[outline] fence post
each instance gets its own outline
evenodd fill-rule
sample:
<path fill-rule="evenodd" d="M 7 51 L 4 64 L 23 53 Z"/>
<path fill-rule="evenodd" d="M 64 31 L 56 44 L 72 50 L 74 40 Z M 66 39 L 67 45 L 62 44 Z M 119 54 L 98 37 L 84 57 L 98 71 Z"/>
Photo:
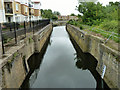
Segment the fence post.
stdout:
<path fill-rule="evenodd" d="M 26 38 L 26 29 L 25 22 L 24 20 L 24 24 L 25 36 Z"/>
<path fill-rule="evenodd" d="M 26 34 L 29 28 L 29 23 L 30 22 L 26 21 L 27 25 L 26 26 Z"/>
<path fill-rule="evenodd" d="M 38 26 L 38 19 L 36 22 Z"/>
<path fill-rule="evenodd" d="M 39 26 L 39 20 L 37 20 L 38 24 Z"/>
<path fill-rule="evenodd" d="M 34 21 L 32 22 L 33 26 L 33 35 L 34 33 Z"/>
<path fill-rule="evenodd" d="M 40 24 L 40 19 L 39 21 L 39 26 Z"/>
<path fill-rule="evenodd" d="M 50 23 L 50 18 L 48 23 L 49 25 Z"/>
<path fill-rule="evenodd" d="M 31 18 L 30 20 L 30 29 L 31 27 Z"/>
<path fill-rule="evenodd" d="M 19 26 L 18 21 L 16 24 L 16 28 L 18 31 Z"/>
<path fill-rule="evenodd" d="M 2 55 L 5 54 L 3 42 L 2 34 L 2 30 L 1 23 L 0 24 L 0 58 L 2 58 Z"/>
<path fill-rule="evenodd" d="M 43 19 L 41 23 L 41 28 L 43 28 Z"/>
<path fill-rule="evenodd" d="M 17 44 L 17 40 L 16 31 L 16 26 L 15 22 L 13 22 L 14 24 L 14 30 L 15 40 L 15 44 Z"/>
<path fill-rule="evenodd" d="M 10 31 L 12 31 L 12 25 L 13 24 L 9 23 L 10 27 Z"/>

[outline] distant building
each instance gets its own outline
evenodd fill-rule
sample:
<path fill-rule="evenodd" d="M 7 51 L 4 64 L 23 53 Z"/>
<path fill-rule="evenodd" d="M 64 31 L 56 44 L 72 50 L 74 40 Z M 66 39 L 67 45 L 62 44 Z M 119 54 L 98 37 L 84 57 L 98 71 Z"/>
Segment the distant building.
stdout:
<path fill-rule="evenodd" d="M 74 20 L 78 20 L 78 17 L 76 16 L 71 16 L 67 15 L 69 16 L 58 16 L 58 20 L 72 20 L 70 19 Z"/>
<path fill-rule="evenodd" d="M 69 20 L 78 20 L 78 17 L 76 16 L 68 16 Z"/>
<path fill-rule="evenodd" d="M 58 20 L 68 20 L 70 18 L 67 16 L 58 16 Z"/>

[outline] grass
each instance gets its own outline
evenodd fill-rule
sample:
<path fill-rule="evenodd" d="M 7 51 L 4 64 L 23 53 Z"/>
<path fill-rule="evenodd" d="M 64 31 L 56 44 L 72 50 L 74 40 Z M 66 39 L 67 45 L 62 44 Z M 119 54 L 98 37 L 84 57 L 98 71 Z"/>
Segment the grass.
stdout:
<path fill-rule="evenodd" d="M 2 29 L 3 31 L 10 30 L 8 28 L 4 28 Z"/>
<path fill-rule="evenodd" d="M 3 38 L 4 36 L 3 41 L 4 44 L 9 42 L 13 39 L 11 38 L 9 38 L 5 35 L 4 34 Z"/>
<path fill-rule="evenodd" d="M 100 26 L 88 26 L 88 25 L 81 24 L 81 22 L 78 21 L 70 21 L 68 22 L 69 24 L 79 27 L 81 30 L 91 31 L 91 32 L 94 32 L 99 34 L 105 38 L 108 38 L 116 42 L 116 43 L 119 43 L 120 42 L 120 39 L 119 39 L 120 37 L 117 31 L 118 31 L 117 28 L 115 24 L 115 27 L 113 25 L 111 25 L 111 23 L 114 23 L 114 24 L 117 23 L 115 21 L 112 21 L 105 24 L 105 22 L 102 23 Z M 111 25 L 111 26 L 110 26 L 107 28 L 108 25 Z M 105 25 L 104 24 L 105 24 Z M 104 29 L 103 29 L 104 28 Z"/>
<path fill-rule="evenodd" d="M 110 39 L 115 41 L 115 42 L 119 43 L 119 41 L 120 41 L 118 37 L 120 36 L 116 33 L 107 31 L 97 28 L 90 27 L 89 30 L 93 32 L 98 33 L 105 37 L 106 38 L 110 38 Z"/>

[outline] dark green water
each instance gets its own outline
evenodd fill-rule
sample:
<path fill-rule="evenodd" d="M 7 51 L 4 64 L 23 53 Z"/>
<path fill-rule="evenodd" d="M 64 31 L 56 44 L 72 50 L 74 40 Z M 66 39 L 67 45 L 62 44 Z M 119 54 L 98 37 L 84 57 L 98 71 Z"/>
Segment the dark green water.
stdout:
<path fill-rule="evenodd" d="M 88 53 L 84 54 L 81 50 L 77 45 L 73 39 L 69 36 L 65 28 L 65 26 L 61 26 L 57 27 L 54 27 L 51 35 L 50 38 L 46 44 L 45 44 L 43 49 L 41 53 L 32 55 L 28 61 L 30 69 L 30 72 L 26 79 L 21 87 L 24 88 L 91 88 L 95 89 L 100 88 L 108 88 L 108 87 L 105 82 L 101 79 L 99 74 L 96 72 L 97 61 L 93 56 Z"/>

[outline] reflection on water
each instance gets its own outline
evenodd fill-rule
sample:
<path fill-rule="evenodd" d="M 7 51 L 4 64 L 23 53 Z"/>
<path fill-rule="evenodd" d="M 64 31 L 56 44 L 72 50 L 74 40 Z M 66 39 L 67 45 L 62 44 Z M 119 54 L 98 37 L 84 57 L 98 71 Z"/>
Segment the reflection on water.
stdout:
<path fill-rule="evenodd" d="M 110 90 L 106 83 L 105 84 L 104 80 L 101 79 L 101 77 L 96 70 L 97 65 L 97 61 L 91 54 L 87 53 L 83 53 L 82 51 L 76 43 L 71 37 L 70 39 L 76 51 L 76 52 L 75 56 L 76 55 L 75 59 L 76 61 L 76 65 L 78 69 L 87 70 L 85 69 L 89 70 L 94 77 L 95 81 L 96 79 L 97 86 L 96 84 L 96 89 L 103 88 L 107 88 L 105 89 Z"/>
<path fill-rule="evenodd" d="M 30 88 L 33 84 L 37 78 L 39 70 L 40 70 L 40 66 L 45 53 L 48 46 L 49 44 L 50 46 L 50 36 L 47 41 L 44 45 L 44 46 L 41 51 L 40 53 L 34 54 L 29 58 L 28 63 L 30 70 L 30 71 L 25 80 L 21 86 L 21 90 L 23 88 Z"/>
<path fill-rule="evenodd" d="M 96 88 L 107 87 L 107 85 L 101 79 L 99 75 L 96 70 L 97 62 L 94 57 L 87 53 L 88 54 L 84 54 L 81 50 L 76 44 L 72 38 L 69 38 L 69 36 L 67 32 L 66 31 L 64 26 L 60 26 L 62 27 L 54 27 L 53 30 L 52 34 L 48 43 L 46 43 L 46 47 L 44 47 L 43 52 L 39 53 L 41 54 L 36 54 L 32 56 L 31 57 L 28 61 L 30 69 L 30 73 L 27 77 L 25 81 L 22 86 L 22 88 Z M 101 84 L 102 83 L 104 84 Z"/>

